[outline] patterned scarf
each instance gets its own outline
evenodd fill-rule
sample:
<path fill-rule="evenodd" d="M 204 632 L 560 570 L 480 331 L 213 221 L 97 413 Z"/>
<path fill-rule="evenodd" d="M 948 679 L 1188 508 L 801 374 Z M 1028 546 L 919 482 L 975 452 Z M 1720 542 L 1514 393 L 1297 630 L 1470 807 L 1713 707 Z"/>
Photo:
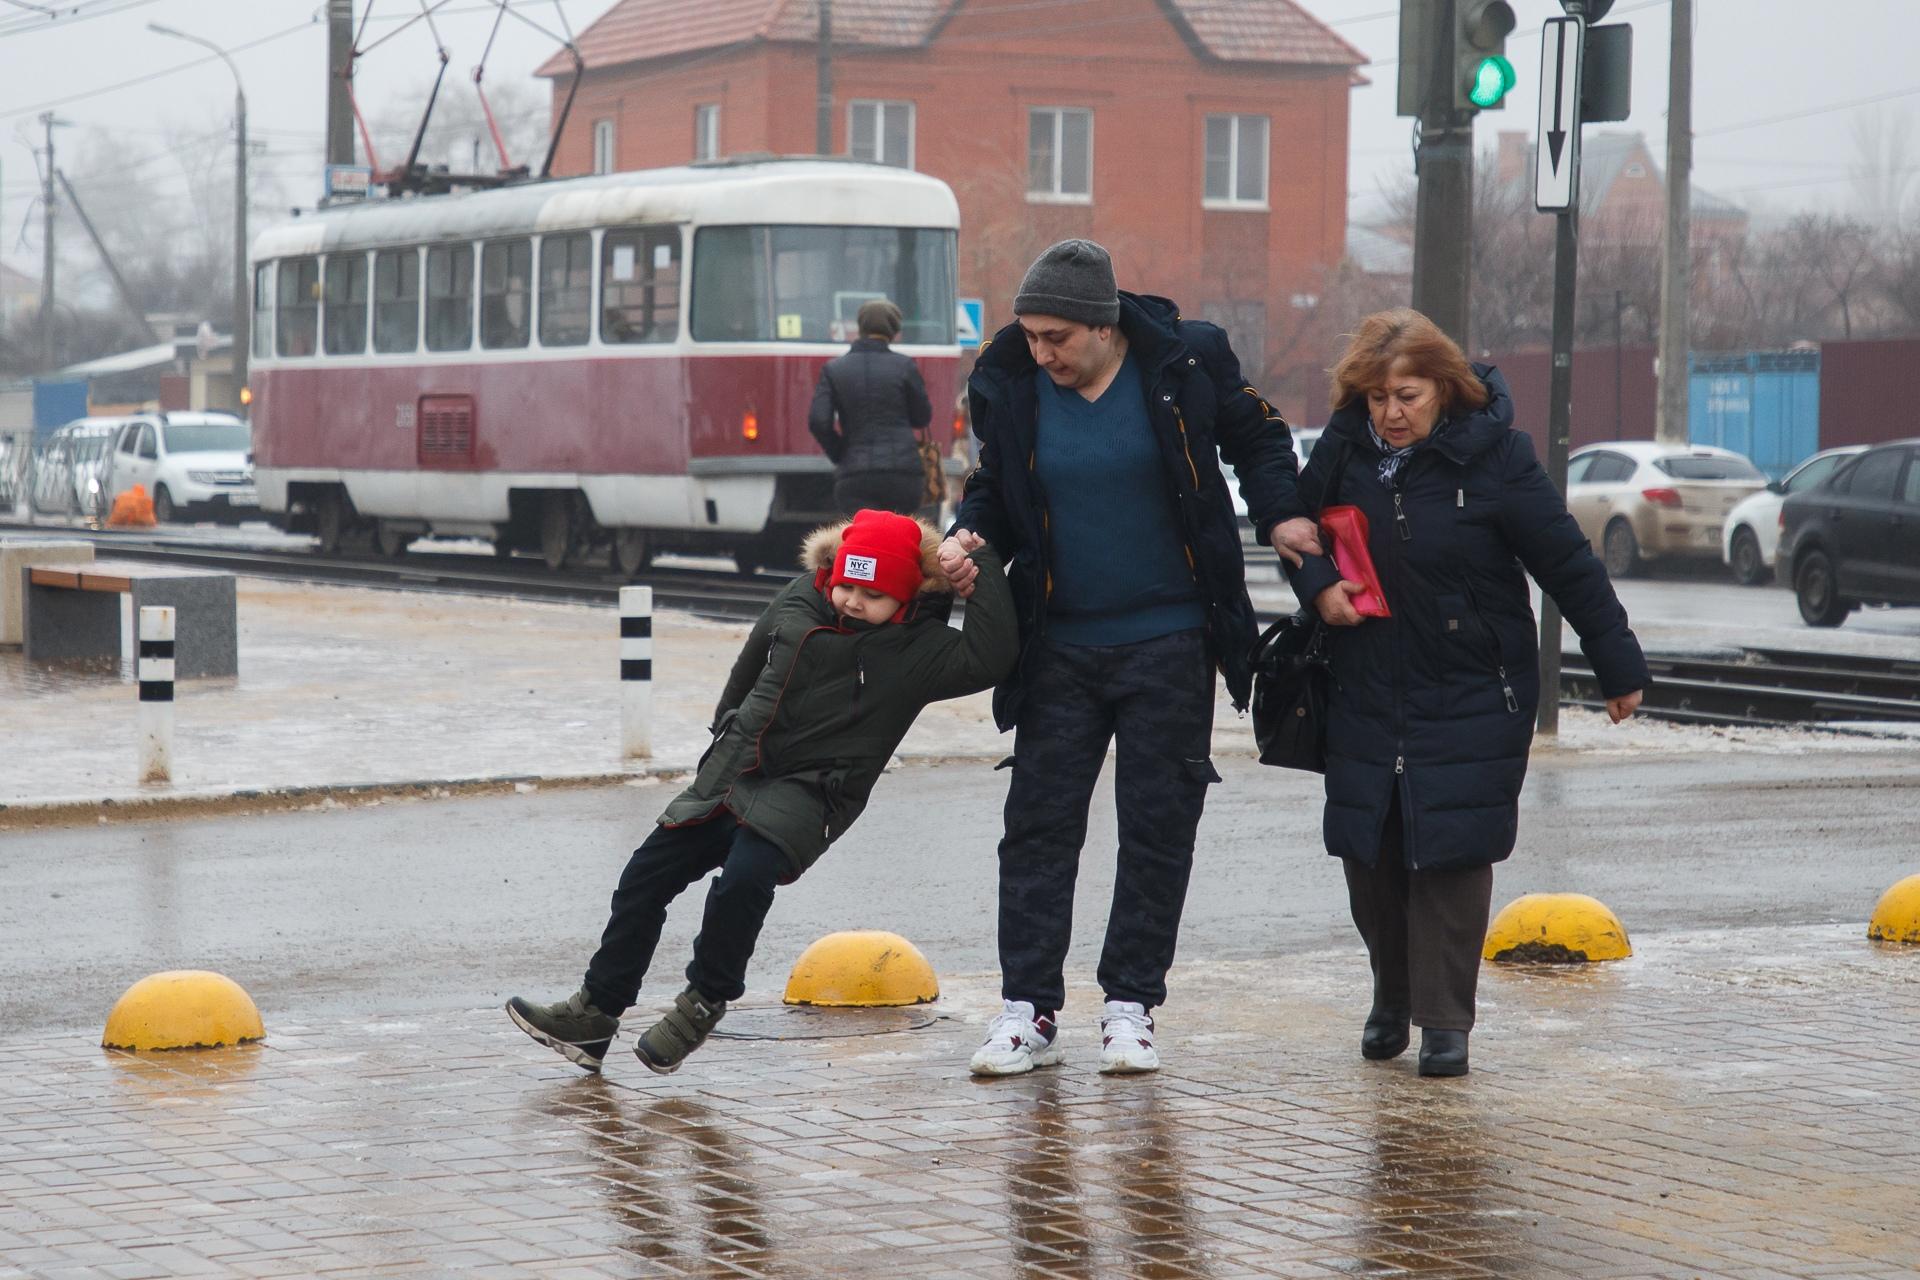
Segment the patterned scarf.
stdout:
<path fill-rule="evenodd" d="M 1394 449 L 1377 433 L 1370 419 L 1367 424 L 1370 438 L 1381 455 L 1378 465 L 1378 477 L 1384 486 L 1391 488 L 1395 475 L 1406 458 L 1419 448 L 1425 441 L 1418 441 L 1401 449 Z"/>

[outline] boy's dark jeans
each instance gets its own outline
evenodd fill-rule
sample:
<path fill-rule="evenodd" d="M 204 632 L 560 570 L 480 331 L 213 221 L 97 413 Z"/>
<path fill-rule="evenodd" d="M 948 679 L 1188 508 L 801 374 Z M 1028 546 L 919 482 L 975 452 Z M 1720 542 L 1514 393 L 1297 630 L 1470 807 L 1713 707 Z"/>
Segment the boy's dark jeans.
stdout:
<path fill-rule="evenodd" d="M 1015 764 L 1005 808 L 1005 835 L 999 847 L 999 947 L 1004 999 L 1031 1001 L 1039 1011 L 1058 1010 L 1065 1001 L 1063 967 L 1070 940 L 1074 891 L 1090 800 L 1111 741 L 1117 740 L 1115 793 L 1120 838 L 1113 901 L 1097 978 L 1108 1000 L 1137 1001 L 1150 1008 L 1163 1004 L 1207 786 L 1218 778 L 1209 759 L 1215 685 L 1202 631 L 1188 630 L 1125 646 L 1073 646 L 1044 642 L 1015 730 Z"/>
<path fill-rule="evenodd" d="M 611 915 L 583 983 L 593 1003 L 605 1013 L 619 1017 L 634 1002 L 659 940 L 668 904 L 695 881 L 718 869 L 722 871 L 709 889 L 702 924 L 686 974 L 689 984 L 710 1001 L 732 1001 L 744 994 L 746 970 L 778 884 L 792 876 L 791 863 L 779 848 L 724 812 L 698 824 L 657 828 L 631 856 L 612 899 Z"/>

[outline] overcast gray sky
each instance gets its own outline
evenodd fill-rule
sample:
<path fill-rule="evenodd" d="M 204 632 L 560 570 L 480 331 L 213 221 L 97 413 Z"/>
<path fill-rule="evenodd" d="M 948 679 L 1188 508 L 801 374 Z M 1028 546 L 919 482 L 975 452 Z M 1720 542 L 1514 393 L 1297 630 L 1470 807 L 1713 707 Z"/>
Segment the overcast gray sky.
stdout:
<path fill-rule="evenodd" d="M 170 148 L 181 139 L 202 136 L 210 147 L 231 116 L 232 80 L 223 66 L 193 46 L 148 32 L 151 20 L 177 26 L 232 48 L 246 82 L 252 134 L 268 151 L 255 163 L 278 177 L 291 203 L 310 204 L 317 195 L 325 81 L 323 0 L 0 0 L 0 250 L 10 262 L 38 273 L 38 223 L 23 230 L 38 190 L 32 149 L 41 141 L 38 113 L 50 109 L 73 126 L 56 135 L 64 169 L 80 185 L 89 136 L 101 130 L 135 141 L 144 151 L 138 172 L 159 184 L 180 180 Z M 1864 120 L 1920 118 L 1920 65 L 1912 55 L 1920 33 L 1920 0 L 1696 0 L 1696 183 L 1758 211 L 1849 207 L 1854 201 L 1855 131 Z M 1352 97 L 1351 185 L 1356 209 L 1410 169 L 1409 121 L 1394 116 L 1397 0 L 1299 0 L 1378 63 Z M 1670 0 L 1618 0 L 1609 18 L 1635 28 L 1634 116 L 1624 127 L 1642 131 L 1663 155 Z M 430 81 L 435 66 L 431 36 L 418 24 L 365 58 L 357 82 L 370 111 Z M 1482 148 L 1503 128 L 1531 130 L 1537 93 L 1539 22 L 1561 12 L 1555 0 L 1513 0 L 1521 23 L 1508 48 L 1521 80 L 1505 111 L 1485 115 L 1477 127 Z M 478 0 L 451 0 L 437 17 L 451 51 L 450 92 L 471 95 L 469 74 L 491 27 L 490 6 Z M 488 84 L 525 79 L 555 46 L 523 24 L 508 21 L 488 65 Z M 582 29 L 614 0 L 514 0 L 515 7 L 547 28 Z M 418 3 L 378 0 L 369 40 L 389 31 Z M 58 21 L 34 20 L 34 7 L 79 13 Z"/>

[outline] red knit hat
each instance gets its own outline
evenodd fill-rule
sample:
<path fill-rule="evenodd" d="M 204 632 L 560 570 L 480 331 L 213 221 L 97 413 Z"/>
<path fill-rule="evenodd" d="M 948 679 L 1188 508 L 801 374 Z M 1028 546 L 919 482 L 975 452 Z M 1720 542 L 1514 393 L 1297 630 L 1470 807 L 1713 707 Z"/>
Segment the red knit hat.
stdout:
<path fill-rule="evenodd" d="M 923 580 L 921 553 L 923 529 L 917 520 L 890 512 L 865 509 L 858 511 L 843 532 L 827 584 L 829 588 L 843 583 L 873 588 L 905 604 L 914 599 Z"/>

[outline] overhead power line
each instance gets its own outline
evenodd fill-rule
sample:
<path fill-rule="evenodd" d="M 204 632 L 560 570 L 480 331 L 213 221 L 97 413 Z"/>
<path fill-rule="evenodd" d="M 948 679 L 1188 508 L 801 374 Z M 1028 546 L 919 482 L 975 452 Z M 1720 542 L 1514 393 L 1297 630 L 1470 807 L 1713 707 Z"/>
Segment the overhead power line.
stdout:
<path fill-rule="evenodd" d="M 147 74 L 42 102 L 0 109 L 0 119 L 13 118 L 112 93 L 217 61 L 220 55 L 206 55 Z M 226 52 L 234 54 L 257 48 L 299 32 L 311 29 L 317 24 L 310 18 L 296 25 L 250 41 L 230 46 Z"/>

